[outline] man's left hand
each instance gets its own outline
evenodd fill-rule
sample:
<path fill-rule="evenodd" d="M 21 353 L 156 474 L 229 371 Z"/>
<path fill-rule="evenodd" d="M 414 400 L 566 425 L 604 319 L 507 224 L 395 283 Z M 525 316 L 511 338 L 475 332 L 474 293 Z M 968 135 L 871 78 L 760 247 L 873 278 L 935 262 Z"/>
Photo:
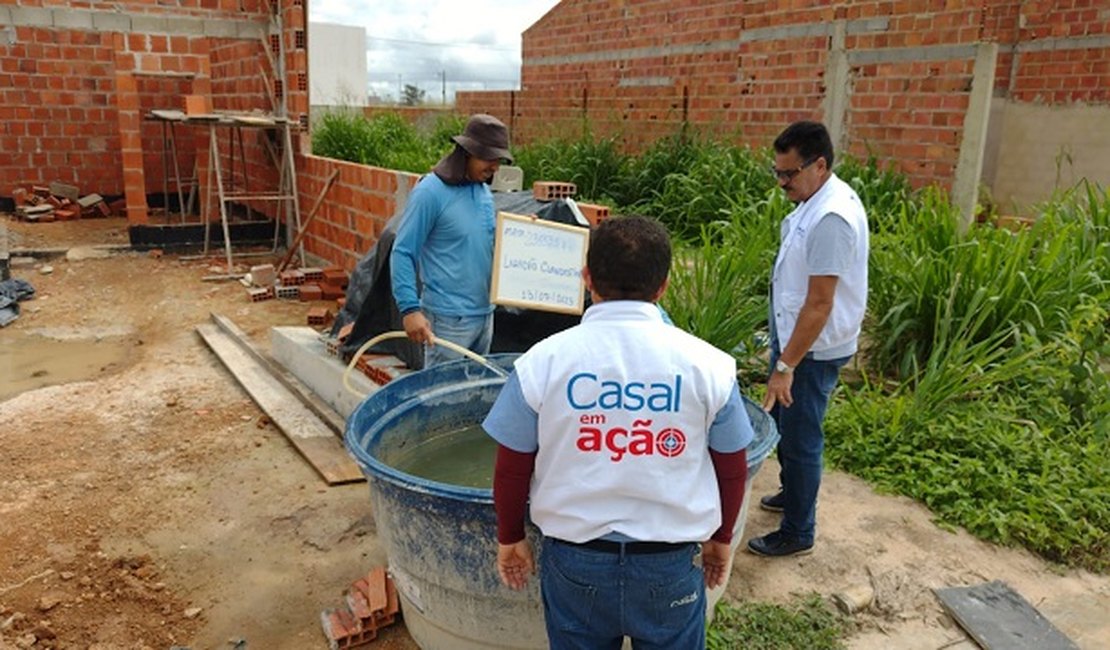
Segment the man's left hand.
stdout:
<path fill-rule="evenodd" d="M 706 587 L 711 589 L 724 584 L 728 562 L 731 552 L 729 544 L 709 540 L 702 544 L 702 566 L 705 578 Z"/>
<path fill-rule="evenodd" d="M 773 371 L 768 379 L 766 395 L 762 406 L 765 411 L 769 412 L 777 403 L 787 408 L 792 405 L 792 399 L 791 390 L 793 377 L 793 373 L 782 373 L 777 371 Z"/>

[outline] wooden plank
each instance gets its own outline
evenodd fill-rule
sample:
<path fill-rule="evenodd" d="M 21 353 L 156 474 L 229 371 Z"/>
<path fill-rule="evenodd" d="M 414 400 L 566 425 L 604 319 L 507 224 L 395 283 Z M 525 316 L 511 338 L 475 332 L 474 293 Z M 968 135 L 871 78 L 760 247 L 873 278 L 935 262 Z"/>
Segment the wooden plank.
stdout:
<path fill-rule="evenodd" d="M 273 377 L 287 389 L 300 399 L 303 404 L 323 421 L 342 440 L 345 430 L 346 422 L 342 416 L 295 376 L 284 368 L 271 357 L 254 346 L 244 332 L 228 318 L 211 312 L 212 321 L 226 334 L 232 338 L 257 361 L 267 368 Z"/>
<path fill-rule="evenodd" d="M 946 588 L 934 590 L 944 607 L 980 646 L 988 650 L 1000 650 L 1018 648 L 1035 648 L 1039 650 L 1078 650 L 1078 646 L 1066 636 L 1020 595 L 1003 582 L 994 581 L 975 586 Z"/>
<path fill-rule="evenodd" d="M 355 482 L 364 480 L 361 470 L 329 428 L 269 373 L 269 371 L 215 324 L 202 324 L 196 328 L 199 334 L 256 402 L 302 455 L 330 485 Z"/>

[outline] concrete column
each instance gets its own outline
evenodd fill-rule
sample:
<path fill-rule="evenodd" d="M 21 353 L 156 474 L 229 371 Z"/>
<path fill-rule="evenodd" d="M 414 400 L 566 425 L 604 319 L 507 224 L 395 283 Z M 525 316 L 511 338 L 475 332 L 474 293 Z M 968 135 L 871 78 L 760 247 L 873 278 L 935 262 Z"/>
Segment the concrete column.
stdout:
<path fill-rule="evenodd" d="M 826 65 L 825 78 L 826 82 L 824 104 L 824 122 L 829 132 L 835 152 L 838 156 L 846 145 L 846 121 L 850 93 L 848 56 L 845 47 L 846 24 L 843 19 L 834 22 L 829 53 Z"/>
<path fill-rule="evenodd" d="M 961 213 L 962 229 L 966 230 L 974 218 L 985 152 L 998 51 L 998 43 L 979 43 L 977 47 L 970 98 L 964 122 L 963 134 L 952 192 L 953 201 Z"/>

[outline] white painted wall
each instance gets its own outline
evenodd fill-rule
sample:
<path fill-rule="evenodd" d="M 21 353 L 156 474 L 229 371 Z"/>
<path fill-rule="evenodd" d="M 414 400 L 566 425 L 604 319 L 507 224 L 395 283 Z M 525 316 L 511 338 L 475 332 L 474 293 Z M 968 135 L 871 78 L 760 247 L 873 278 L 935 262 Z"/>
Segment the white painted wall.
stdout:
<path fill-rule="evenodd" d="M 1035 205 L 1049 199 L 1055 190 L 1068 189 L 1084 178 L 1105 188 L 1110 187 L 1110 107 L 1085 105 L 1055 106 L 1012 102 L 996 97 L 991 112 L 987 155 L 984 161 L 982 182 L 990 188 L 1001 213 L 1036 216 Z"/>
<path fill-rule="evenodd" d="M 366 36 L 364 27 L 310 21 L 308 38 L 309 86 L 309 101 L 312 106 L 331 105 L 364 106 L 368 102 Z"/>

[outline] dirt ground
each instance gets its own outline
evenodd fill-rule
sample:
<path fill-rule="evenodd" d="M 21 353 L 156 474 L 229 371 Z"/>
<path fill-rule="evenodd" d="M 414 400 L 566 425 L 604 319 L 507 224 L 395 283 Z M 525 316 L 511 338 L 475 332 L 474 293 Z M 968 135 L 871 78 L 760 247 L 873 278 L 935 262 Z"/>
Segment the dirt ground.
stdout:
<path fill-rule="evenodd" d="M 18 261 L 12 275 L 33 283 L 37 297 L 24 303 L 22 317 L 0 332 L 0 388 L 30 371 L 36 384 L 0 402 L 0 648 L 165 649 L 170 647 L 292 649 L 326 648 L 319 621 L 321 610 L 340 605 L 345 588 L 369 568 L 385 564 L 364 484 L 327 488 L 193 332 L 213 311 L 228 316 L 260 346 L 267 349 L 270 326 L 304 324 L 306 305 L 293 302 L 250 303 L 241 284 L 202 282 L 215 262 L 119 251 L 104 259 Z M 743 552 L 737 558 L 727 598 L 783 602 L 810 590 L 829 595 L 864 583 L 874 586 L 875 602 L 857 621 L 849 646 L 856 649 L 975 647 L 942 611 L 931 589 L 1000 580 L 1008 583 L 1084 649 L 1107 648 L 1110 637 L 1110 577 L 1059 568 L 1022 551 L 997 547 L 933 525 L 927 509 L 905 498 L 880 495 L 856 478 L 832 471 L 823 486 L 819 512 L 819 541 L 814 555 L 769 561 Z M 44 224 L 8 222 L 12 248 L 44 249 L 94 244 L 127 244 L 126 223 L 116 219 Z M 42 368 L 19 356 L 22 348 L 44 350 L 44 340 L 84 344 L 66 348 L 71 362 Z M 396 650 L 416 648 L 401 625 L 388 629 L 373 647 Z M 752 508 L 744 535 L 761 534 L 775 525 L 775 516 Z M 756 478 L 756 496 L 774 488 L 777 469 L 770 460 Z M 116 346 L 106 361 L 82 364 L 100 345 Z"/>

